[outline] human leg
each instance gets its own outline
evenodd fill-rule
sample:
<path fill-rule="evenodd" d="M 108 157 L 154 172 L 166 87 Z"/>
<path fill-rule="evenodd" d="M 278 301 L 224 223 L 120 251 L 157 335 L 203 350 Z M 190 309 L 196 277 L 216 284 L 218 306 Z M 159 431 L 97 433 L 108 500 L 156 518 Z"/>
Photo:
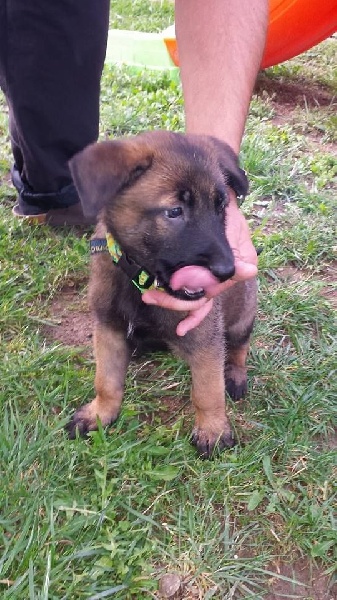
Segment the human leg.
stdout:
<path fill-rule="evenodd" d="M 70 212 L 76 219 L 81 212 L 78 197 L 72 182 L 67 162 L 76 152 L 97 139 L 98 131 L 100 78 L 104 61 L 108 26 L 109 0 L 100 0 L 99 4 L 86 0 L 54 2 L 17 0 L 0 0 L 0 11 L 2 19 L 0 49 L 0 82 L 8 102 L 12 146 L 15 164 L 12 173 L 13 182 L 19 193 L 19 203 L 15 211 L 20 214 L 46 213 L 71 207 Z"/>

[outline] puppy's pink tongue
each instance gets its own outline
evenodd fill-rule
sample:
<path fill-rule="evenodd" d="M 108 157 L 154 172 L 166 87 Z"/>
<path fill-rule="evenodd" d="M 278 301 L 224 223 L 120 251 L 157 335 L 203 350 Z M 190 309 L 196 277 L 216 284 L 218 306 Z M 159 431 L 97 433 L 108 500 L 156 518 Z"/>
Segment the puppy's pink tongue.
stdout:
<path fill-rule="evenodd" d="M 211 274 L 209 270 L 203 267 L 193 265 L 189 266 L 183 267 L 173 274 L 170 281 L 170 285 L 173 290 L 184 289 L 191 292 L 197 292 L 201 290 L 206 291 L 211 287 L 220 282 Z"/>

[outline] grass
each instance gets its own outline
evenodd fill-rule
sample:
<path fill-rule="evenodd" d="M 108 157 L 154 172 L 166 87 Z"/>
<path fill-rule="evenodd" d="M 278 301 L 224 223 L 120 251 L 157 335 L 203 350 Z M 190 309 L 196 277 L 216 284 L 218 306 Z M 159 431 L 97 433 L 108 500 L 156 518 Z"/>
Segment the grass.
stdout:
<path fill-rule="evenodd" d="M 188 439 L 192 419 L 188 405 L 189 374 L 182 363 L 165 354 L 132 366 L 129 371 L 122 415 L 113 427 L 93 433 L 88 440 L 69 441 L 62 429 L 75 406 L 92 398 L 94 364 L 89 352 L 78 346 L 66 347 L 46 336 L 45 322 L 59 319 L 51 308 L 66 286 L 83 293 L 88 269 L 87 235 L 25 227 L 10 216 L 14 197 L 8 174 L 11 161 L 5 104 L 1 100 L 0 123 L 0 299 L 0 411 L 3 425 L 0 434 L 0 590 L 5 600 L 122 599 L 158 598 L 158 581 L 165 572 L 178 572 L 185 584 L 184 599 L 269 599 L 275 586 L 289 598 L 320 599 L 315 583 L 321 575 L 327 598 L 333 597 L 332 585 L 336 560 L 335 489 L 336 443 L 336 384 L 335 257 L 336 159 L 332 114 L 337 83 L 329 66 L 335 39 L 296 59 L 268 71 L 264 76 L 278 91 L 286 83 L 300 82 L 304 94 L 312 85 L 330 95 L 331 103 L 313 107 L 304 102 L 283 105 L 272 91 L 254 95 L 241 157 L 251 179 L 251 193 L 244 206 L 257 245 L 265 247 L 260 259 L 260 304 L 249 362 L 249 398 L 229 407 L 240 445 L 212 461 L 199 461 Z M 122 69 L 105 68 L 102 85 L 101 138 L 153 128 L 184 129 L 181 88 L 162 74 L 131 74 Z M 112 2 L 111 26 L 158 30 L 169 24 L 172 13 L 171 3 Z M 294 584 L 302 578 L 297 565 L 305 565 L 307 586 Z M 332 118 L 327 132 L 326 114 Z"/>

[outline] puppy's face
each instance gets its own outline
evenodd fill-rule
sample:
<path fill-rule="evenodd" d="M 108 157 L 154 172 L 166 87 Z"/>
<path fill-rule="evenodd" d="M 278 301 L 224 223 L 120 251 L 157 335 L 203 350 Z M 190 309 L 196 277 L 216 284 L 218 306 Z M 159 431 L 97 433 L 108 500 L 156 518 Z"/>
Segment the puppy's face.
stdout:
<path fill-rule="evenodd" d="M 71 160 L 70 167 L 86 215 L 97 215 L 119 243 L 124 252 L 158 278 L 166 288 L 174 271 L 186 265 L 198 265 L 208 268 L 221 282 L 234 274 L 234 259 L 225 235 L 224 220 L 225 208 L 228 202 L 227 186 L 231 185 L 238 194 L 246 194 L 248 185 L 244 172 L 238 166 L 236 156 L 228 146 L 213 138 L 201 136 L 191 136 L 160 131 L 148 133 L 131 138 L 91 145 Z"/>

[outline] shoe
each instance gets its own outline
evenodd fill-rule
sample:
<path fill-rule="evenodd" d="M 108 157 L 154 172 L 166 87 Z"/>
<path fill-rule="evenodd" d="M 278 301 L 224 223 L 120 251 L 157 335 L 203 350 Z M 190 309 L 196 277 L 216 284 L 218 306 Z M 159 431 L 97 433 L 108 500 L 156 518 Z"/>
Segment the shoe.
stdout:
<path fill-rule="evenodd" d="M 25 205 L 25 209 L 18 203 L 13 207 L 12 212 L 15 216 L 32 225 L 48 225 L 52 227 L 73 226 L 86 226 L 95 225 L 96 221 L 94 218 L 89 218 L 84 216 L 80 202 L 67 207 L 58 209 L 51 209 L 45 213 L 37 212 L 36 207 L 31 207 L 31 211 L 29 205 Z"/>

